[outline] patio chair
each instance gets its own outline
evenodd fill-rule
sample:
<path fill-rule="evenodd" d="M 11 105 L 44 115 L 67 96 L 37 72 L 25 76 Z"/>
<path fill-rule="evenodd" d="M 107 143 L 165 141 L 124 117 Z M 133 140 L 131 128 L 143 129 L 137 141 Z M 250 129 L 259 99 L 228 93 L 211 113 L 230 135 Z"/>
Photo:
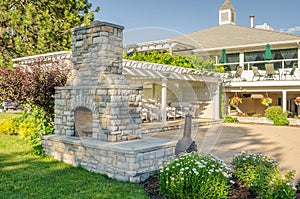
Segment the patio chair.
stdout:
<path fill-rule="evenodd" d="M 276 75 L 280 75 L 279 74 L 278 72 L 275 72 L 274 68 L 274 64 L 272 63 L 267 63 L 265 64 L 266 74 L 266 79 L 276 80 L 276 78 L 277 80 Z"/>
<path fill-rule="evenodd" d="M 243 71 L 243 67 L 241 66 L 237 66 L 237 68 L 236 72 L 234 76 L 234 78 L 242 80 L 241 77 Z"/>
<path fill-rule="evenodd" d="M 283 72 L 285 73 L 281 74 L 285 76 L 285 80 L 287 75 L 291 76 L 294 81 L 296 79 L 295 72 L 297 68 L 298 67 L 296 63 L 295 62 L 291 70 L 292 71 L 285 71 Z"/>
<path fill-rule="evenodd" d="M 255 77 L 259 77 L 258 78 L 259 81 L 261 77 L 265 77 L 263 75 L 259 73 L 258 68 L 259 67 L 254 66 L 252 67 L 253 75 L 252 81 L 253 81 Z"/>

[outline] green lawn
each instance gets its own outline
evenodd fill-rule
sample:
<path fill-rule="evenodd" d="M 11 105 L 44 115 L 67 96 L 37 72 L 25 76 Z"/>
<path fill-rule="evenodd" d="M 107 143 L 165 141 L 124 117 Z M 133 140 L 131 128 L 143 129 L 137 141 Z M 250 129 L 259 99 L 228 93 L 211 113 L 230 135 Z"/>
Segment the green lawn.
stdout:
<path fill-rule="evenodd" d="M 25 141 L 15 136 L 0 135 L 0 198 L 6 199 L 47 198 L 68 198 L 72 199 L 77 198 L 96 198 L 107 199 L 122 198 L 142 199 L 147 197 L 143 187 L 137 184 L 120 182 L 110 179 L 106 176 L 89 172 L 81 168 L 75 168 L 69 165 L 57 161 L 50 157 L 44 157 L 33 155 L 31 148 Z"/>
<path fill-rule="evenodd" d="M 0 112 L 0 120 L 13 116 L 21 116 L 22 112 L 7 112 L 3 113 L 5 112 Z"/>

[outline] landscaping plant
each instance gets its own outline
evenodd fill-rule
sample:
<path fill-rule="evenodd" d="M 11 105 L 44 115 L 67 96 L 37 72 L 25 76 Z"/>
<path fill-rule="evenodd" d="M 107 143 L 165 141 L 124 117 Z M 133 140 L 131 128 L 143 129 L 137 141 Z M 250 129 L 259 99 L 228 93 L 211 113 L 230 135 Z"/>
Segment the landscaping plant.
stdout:
<path fill-rule="evenodd" d="M 53 134 L 54 130 L 54 123 L 53 121 L 48 119 L 44 112 L 43 108 L 37 107 L 36 105 L 31 112 L 24 112 L 24 114 L 17 121 L 15 125 L 16 131 L 19 136 L 29 142 L 33 148 L 36 154 L 41 154 L 43 153 L 41 137 L 43 135 Z"/>
<path fill-rule="evenodd" d="M 10 117 L 2 119 L 1 121 L 0 119 L 0 134 L 13 135 L 17 135 L 16 122 L 19 120 L 17 119 L 21 116 L 10 116 Z"/>
<path fill-rule="evenodd" d="M 284 126 L 289 124 L 289 120 L 287 119 L 288 113 L 289 112 L 283 112 L 282 107 L 278 106 L 271 106 L 266 109 L 265 116 L 269 119 L 273 120 L 274 125 L 277 126 Z"/>
<path fill-rule="evenodd" d="M 238 122 L 238 118 L 236 117 L 232 117 L 228 115 L 226 115 L 224 119 L 224 123 L 225 122 L 231 123 Z"/>
<path fill-rule="evenodd" d="M 70 74 L 70 65 L 61 61 L 55 61 L 50 64 L 44 64 L 48 62 L 44 58 L 37 59 L 33 59 L 31 63 L 24 68 L 18 67 L 14 69 L 8 68 L 0 68 L 0 100 L 5 100 L 9 99 L 13 101 L 19 101 L 25 108 L 23 116 L 16 121 L 12 119 L 6 120 L 2 129 L 3 132 L 12 129 L 11 133 L 20 135 L 23 138 L 30 142 L 33 147 L 39 155 L 42 152 L 40 136 L 53 133 L 54 123 L 54 103 L 55 87 L 64 86 Z"/>
<path fill-rule="evenodd" d="M 153 63 L 170 65 L 174 66 L 178 66 L 186 68 L 193 68 L 197 70 L 207 70 L 219 72 L 224 72 L 224 69 L 220 67 L 215 67 L 213 66 L 214 62 L 213 60 L 204 60 L 203 58 L 199 57 L 196 55 L 172 55 L 168 52 L 164 53 L 153 51 L 154 52 L 144 53 L 140 53 L 134 52 L 126 54 L 122 54 L 124 59 L 140 61 L 149 62 Z"/>
<path fill-rule="evenodd" d="M 231 170 L 225 163 L 210 155 L 200 155 L 195 152 L 183 154 L 160 169 L 160 193 L 167 198 L 172 198 L 176 199 L 183 198 L 194 198 L 192 199 L 201 198 L 213 199 L 218 198 L 227 198 L 230 191 L 230 186 Z"/>
<path fill-rule="evenodd" d="M 292 171 L 288 171 L 283 176 L 280 172 L 280 168 L 277 162 L 273 158 L 260 154 L 256 154 L 249 152 L 243 152 L 236 155 L 235 156 L 232 162 L 236 178 L 246 187 L 250 190 L 261 199 L 266 199 L 273 198 L 280 199 L 278 198 L 287 199 L 293 199 L 296 194 L 296 189 L 293 185 L 293 178 L 295 173 Z"/>

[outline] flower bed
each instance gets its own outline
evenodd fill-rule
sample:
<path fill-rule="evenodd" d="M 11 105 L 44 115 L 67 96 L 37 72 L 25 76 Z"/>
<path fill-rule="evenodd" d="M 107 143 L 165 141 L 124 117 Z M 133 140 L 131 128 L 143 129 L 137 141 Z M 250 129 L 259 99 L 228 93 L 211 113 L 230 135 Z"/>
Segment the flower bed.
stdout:
<path fill-rule="evenodd" d="M 233 170 L 220 160 L 210 155 L 200 155 L 196 153 L 184 154 L 161 168 L 159 173 L 152 176 L 143 183 L 146 191 L 151 199 L 178 198 L 225 198 L 254 199 L 259 197 L 260 199 L 269 198 L 299 199 L 300 195 L 299 184 L 297 190 L 292 181 L 294 176 L 294 172 L 290 171 L 283 174 L 280 173 L 280 169 L 278 164 L 273 158 L 260 154 L 254 154 L 250 152 L 243 152 L 235 155 L 232 164 Z"/>

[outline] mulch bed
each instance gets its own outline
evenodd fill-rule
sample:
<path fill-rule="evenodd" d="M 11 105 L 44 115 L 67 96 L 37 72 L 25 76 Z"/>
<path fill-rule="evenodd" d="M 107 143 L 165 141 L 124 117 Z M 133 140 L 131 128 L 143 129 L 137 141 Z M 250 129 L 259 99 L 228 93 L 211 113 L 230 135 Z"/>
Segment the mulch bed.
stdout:
<path fill-rule="evenodd" d="M 164 199 L 164 197 L 160 195 L 159 194 L 159 178 L 158 174 L 157 174 L 150 176 L 147 180 L 141 183 L 144 187 L 144 188 L 148 195 L 150 199 Z M 258 197 L 255 197 L 251 192 L 241 185 L 237 179 L 235 178 L 231 179 L 235 182 L 232 187 L 232 190 L 230 194 L 229 199 L 258 199 Z M 295 199 L 300 199 L 300 192 L 298 189 L 297 195 Z"/>

